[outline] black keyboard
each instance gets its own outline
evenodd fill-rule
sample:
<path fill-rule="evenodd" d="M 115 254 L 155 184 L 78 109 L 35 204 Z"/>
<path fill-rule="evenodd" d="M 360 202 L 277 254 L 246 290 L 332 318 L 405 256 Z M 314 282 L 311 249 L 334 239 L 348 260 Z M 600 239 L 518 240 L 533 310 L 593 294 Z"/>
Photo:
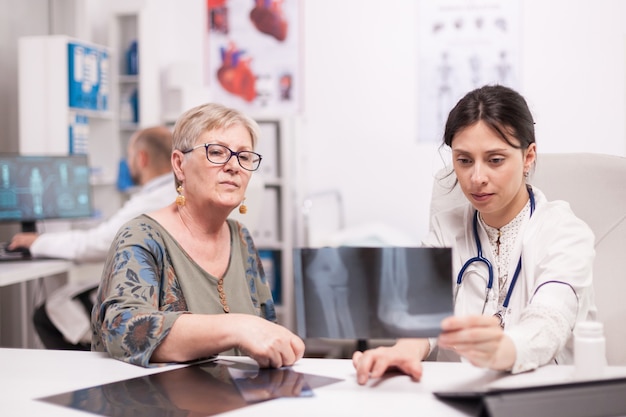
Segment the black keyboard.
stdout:
<path fill-rule="evenodd" d="M 15 261 L 28 260 L 32 259 L 30 251 L 26 248 L 20 248 L 11 251 L 7 249 L 8 245 L 8 242 L 2 242 L 0 245 L 0 261 Z"/>

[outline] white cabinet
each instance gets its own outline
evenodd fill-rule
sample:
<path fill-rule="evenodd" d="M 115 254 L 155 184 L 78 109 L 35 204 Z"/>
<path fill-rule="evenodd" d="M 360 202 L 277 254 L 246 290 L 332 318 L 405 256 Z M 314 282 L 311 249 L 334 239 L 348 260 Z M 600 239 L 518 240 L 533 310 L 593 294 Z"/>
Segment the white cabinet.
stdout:
<path fill-rule="evenodd" d="M 35 36 L 20 38 L 18 50 L 19 82 L 19 125 L 20 129 L 19 152 L 23 154 L 89 154 L 95 184 L 114 183 L 117 174 L 119 147 L 114 135 L 114 123 L 110 106 L 111 89 L 110 70 L 110 50 L 106 47 L 85 42 L 65 36 Z"/>

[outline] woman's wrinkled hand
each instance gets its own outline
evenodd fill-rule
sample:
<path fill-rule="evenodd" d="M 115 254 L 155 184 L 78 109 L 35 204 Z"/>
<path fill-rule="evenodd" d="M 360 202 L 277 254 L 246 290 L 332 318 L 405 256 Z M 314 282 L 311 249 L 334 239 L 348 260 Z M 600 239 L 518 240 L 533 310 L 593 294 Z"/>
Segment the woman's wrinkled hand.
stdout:
<path fill-rule="evenodd" d="M 239 340 L 238 345 L 241 350 L 257 362 L 260 367 L 265 368 L 279 368 L 285 366 L 290 366 L 303 357 L 305 349 L 305 345 L 302 339 L 284 327 L 272 322 L 253 316 L 244 316 L 242 325 L 239 329 Z"/>

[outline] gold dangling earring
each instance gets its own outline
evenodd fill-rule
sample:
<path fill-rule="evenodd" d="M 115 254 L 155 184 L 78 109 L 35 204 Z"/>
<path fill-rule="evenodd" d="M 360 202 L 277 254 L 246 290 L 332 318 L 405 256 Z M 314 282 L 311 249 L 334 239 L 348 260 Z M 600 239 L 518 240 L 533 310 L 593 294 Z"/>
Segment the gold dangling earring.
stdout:
<path fill-rule="evenodd" d="M 178 186 L 176 190 L 178 194 L 175 201 L 178 206 L 181 207 L 185 205 L 186 203 L 186 199 L 184 195 L 182 194 L 184 190 L 184 189 L 181 184 L 180 186 Z"/>
<path fill-rule="evenodd" d="M 247 206 L 245 204 L 245 196 L 244 199 L 240 205 L 239 208 L 239 213 L 242 214 L 246 214 L 247 212 Z"/>

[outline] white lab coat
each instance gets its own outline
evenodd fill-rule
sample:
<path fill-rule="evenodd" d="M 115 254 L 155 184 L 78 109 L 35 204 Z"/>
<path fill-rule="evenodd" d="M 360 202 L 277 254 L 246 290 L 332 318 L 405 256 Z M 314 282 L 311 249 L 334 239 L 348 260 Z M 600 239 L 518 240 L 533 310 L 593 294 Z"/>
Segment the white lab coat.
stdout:
<path fill-rule="evenodd" d="M 70 230 L 61 232 L 43 233 L 35 241 L 30 249 L 32 256 L 43 256 L 68 259 L 75 261 L 103 262 L 106 258 L 111 244 L 117 232 L 123 224 L 141 214 L 153 211 L 171 204 L 176 199 L 176 194 L 173 173 L 168 173 L 155 178 L 147 183 L 132 195 L 130 199 L 111 217 L 96 227 L 85 230 Z M 67 284 L 54 291 L 46 300 L 45 308 L 50 319 L 68 341 L 75 344 L 81 341 L 88 341 L 90 337 L 90 318 L 81 303 L 72 298 L 85 291 L 98 285 L 101 277 L 97 275 L 81 278 L 80 282 Z"/>
<path fill-rule="evenodd" d="M 573 359 L 572 329 L 577 321 L 595 319 L 596 309 L 593 299 L 592 278 L 592 267 L 595 254 L 593 231 L 572 212 L 568 203 L 561 201 L 548 202 L 541 191 L 533 187 L 536 203 L 534 214 L 522 224 L 509 265 L 509 281 L 513 276 L 521 252 L 522 268 L 511 298 L 505 319 L 505 332 L 514 342 L 518 356 L 511 372 L 523 372 L 554 361 L 559 364 L 572 363 Z M 436 214 L 432 219 L 431 232 L 422 244 L 429 246 L 453 247 L 453 285 L 456 291 L 457 274 L 467 260 L 478 255 L 472 227 L 474 208 L 469 204 Z M 455 303 L 455 315 L 480 314 L 484 306 L 488 272 L 484 263 L 473 263 L 465 272 Z M 499 293 L 497 271 L 494 271 L 493 290 L 485 307 L 484 314 L 495 314 L 498 308 L 497 297 Z M 480 224 L 478 228 L 484 256 L 495 266 L 487 234 Z M 450 352 L 441 351 L 439 358 L 451 358 Z"/>

